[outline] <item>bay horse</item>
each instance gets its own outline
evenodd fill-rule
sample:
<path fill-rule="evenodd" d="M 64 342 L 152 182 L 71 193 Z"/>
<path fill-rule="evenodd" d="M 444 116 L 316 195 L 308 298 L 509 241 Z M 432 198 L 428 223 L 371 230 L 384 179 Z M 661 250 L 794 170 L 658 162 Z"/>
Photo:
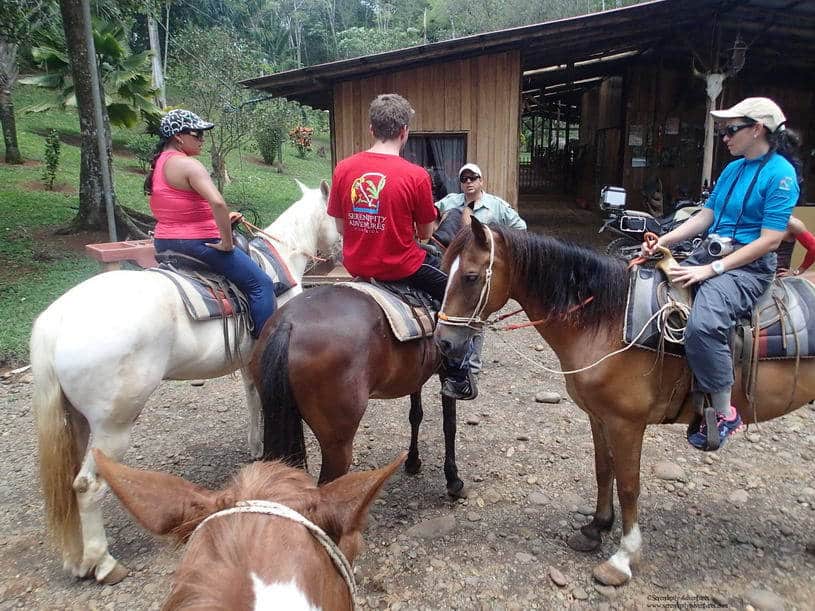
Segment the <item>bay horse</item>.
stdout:
<path fill-rule="evenodd" d="M 613 486 L 616 479 L 624 532 L 616 553 L 593 569 L 594 578 L 605 585 L 621 585 L 629 581 L 641 555 L 641 534 L 638 522 L 641 452 L 645 427 L 656 423 L 692 422 L 695 412 L 689 394 L 691 376 L 684 359 L 668 357 L 655 362 L 655 353 L 634 347 L 597 363 L 601 358 L 622 348 L 623 324 L 628 278 L 625 262 L 550 237 L 483 225 L 473 218 L 470 230 L 461 231 L 445 254 L 444 264 L 449 270 L 447 293 L 435 335 L 441 351 L 454 358 L 466 352 L 473 334 L 484 326 L 486 318 L 514 298 L 558 357 L 561 369 L 571 373 L 565 377 L 568 394 L 589 417 L 594 446 L 597 496 L 594 518 L 569 540 L 569 546 L 578 551 L 595 551 L 602 543 L 602 532 L 610 529 L 614 523 Z M 746 423 L 768 420 L 785 414 L 815 398 L 815 358 L 798 361 L 792 360 L 762 360 L 758 367 L 759 381 L 752 405 L 748 403 L 737 371 L 732 400 Z"/>
<path fill-rule="evenodd" d="M 192 321 L 173 282 L 162 274 L 140 271 L 114 271 L 98 275 L 77 285 L 55 301 L 36 320 L 32 330 L 30 352 L 34 388 L 32 400 L 38 435 L 40 478 L 49 530 L 62 552 L 65 570 L 78 577 L 94 576 L 99 582 L 114 583 L 126 577 L 128 570 L 109 553 L 100 505 L 106 486 L 97 475 L 91 449 L 98 448 L 119 460 L 128 448 L 132 426 L 146 402 L 162 380 L 204 379 L 221 376 L 241 369 L 250 416 L 249 449 L 255 459 L 262 453 L 262 416 L 258 394 L 245 369 L 254 341 L 247 332 L 237 338 L 238 347 L 226 353 L 223 320 Z M 303 197 L 287 209 L 265 232 L 279 241 L 275 245 L 298 283 L 317 250 L 327 250 L 340 240 L 333 219 L 326 214 L 328 186 L 324 181 L 318 190 L 301 187 Z M 302 291 L 299 285 L 279 298 L 281 304 Z M 230 324 L 233 339 L 238 331 Z"/>
<path fill-rule="evenodd" d="M 408 473 L 417 474 L 422 466 L 418 451 L 418 434 L 423 415 L 421 388 L 439 368 L 441 357 L 431 337 L 404 342 L 397 341 L 381 308 L 372 298 L 354 289 L 340 286 L 317 287 L 299 296 L 269 320 L 256 347 L 249 368 L 264 409 L 264 458 L 286 459 L 305 467 L 306 455 L 302 421 L 306 420 L 321 447 L 322 463 L 319 482 L 331 481 L 347 472 L 352 460 L 353 440 L 370 398 L 389 399 L 410 395 L 409 422 L 411 426 L 411 439 L 405 469 Z M 464 482 L 459 478 L 455 457 L 456 401 L 442 395 L 443 429 L 445 444 L 444 472 L 449 496 L 465 497 Z M 470 220 L 468 212 L 444 215 L 434 235 L 453 235 Z"/>
<path fill-rule="evenodd" d="M 370 398 L 391 399 L 410 395 L 411 440 L 405 468 L 408 473 L 417 474 L 422 466 L 418 451 L 418 434 L 423 415 L 421 387 L 439 368 L 441 359 L 432 336 L 405 342 L 396 339 L 384 313 L 373 298 L 350 287 L 322 285 L 299 295 L 275 313 L 264 328 L 249 366 L 264 412 L 264 458 L 283 459 L 300 466 L 307 465 L 302 420 L 310 426 L 320 446 L 322 461 L 319 483 L 329 482 L 345 474 L 352 463 L 353 440 Z M 456 498 L 466 494 L 455 463 L 456 400 L 442 396 L 443 427 L 445 443 L 444 469 L 448 494 Z"/>
<path fill-rule="evenodd" d="M 190 542 L 175 573 L 172 589 L 162 608 L 167 611 L 185 609 L 292 609 L 353 610 L 355 585 L 352 564 L 360 549 L 369 507 L 384 484 L 404 460 L 404 454 L 382 469 L 349 474 L 318 488 L 308 474 L 277 461 L 258 462 L 245 466 L 222 491 L 211 491 L 173 475 L 130 468 L 115 462 L 96 449 L 92 452 L 100 474 L 136 521 L 153 534 L 170 536 L 178 542 Z"/>

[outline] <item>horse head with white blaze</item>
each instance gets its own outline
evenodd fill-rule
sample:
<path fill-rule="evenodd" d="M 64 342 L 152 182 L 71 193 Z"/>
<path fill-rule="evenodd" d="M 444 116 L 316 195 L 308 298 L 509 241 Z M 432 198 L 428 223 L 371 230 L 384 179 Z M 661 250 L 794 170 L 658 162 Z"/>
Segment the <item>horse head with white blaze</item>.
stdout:
<path fill-rule="evenodd" d="M 121 459 L 130 443 L 131 428 L 149 397 L 163 380 L 208 379 L 241 370 L 249 412 L 249 449 L 254 458 L 262 455 L 263 426 L 261 405 L 250 376 L 244 373 L 255 340 L 235 325 L 224 325 L 223 320 L 192 321 L 174 283 L 161 273 L 138 271 L 113 271 L 92 277 L 63 294 L 36 319 L 32 330 L 30 351 L 33 380 L 33 407 L 37 425 L 41 482 L 49 531 L 62 552 L 65 570 L 78 577 L 95 577 L 99 582 L 114 583 L 127 575 L 128 570 L 109 553 L 100 505 L 107 484 L 98 475 L 91 450 L 97 448 L 116 460 Z M 340 239 L 333 221 L 327 214 L 328 185 L 324 180 L 316 190 L 298 183 L 303 195 L 263 231 L 269 236 L 298 286 L 279 297 L 281 305 L 302 291 L 299 280 L 318 253 L 333 251 Z"/>
<path fill-rule="evenodd" d="M 156 535 L 169 535 L 178 542 L 189 542 L 175 575 L 172 590 L 163 607 L 165 611 L 184 609 L 229 609 L 233 611 L 267 609 L 343 611 L 355 608 L 355 583 L 352 565 L 361 548 L 362 536 L 370 505 L 388 479 L 405 460 L 405 453 L 382 469 L 348 474 L 319 488 L 307 473 L 276 461 L 256 462 L 243 468 L 225 489 L 214 492 L 172 475 L 128 468 L 93 450 L 98 471 L 131 514 L 142 526 Z"/>

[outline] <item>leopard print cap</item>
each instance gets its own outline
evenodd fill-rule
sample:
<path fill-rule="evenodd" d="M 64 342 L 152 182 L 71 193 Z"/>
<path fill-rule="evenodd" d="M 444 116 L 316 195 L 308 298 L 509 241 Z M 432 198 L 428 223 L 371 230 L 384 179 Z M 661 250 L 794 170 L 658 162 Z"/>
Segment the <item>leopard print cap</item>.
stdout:
<path fill-rule="evenodd" d="M 213 128 L 215 124 L 204 121 L 197 115 L 188 110 L 180 109 L 175 109 L 167 113 L 162 119 L 160 125 L 160 133 L 163 138 L 169 138 L 173 135 L 193 130 L 208 130 Z"/>

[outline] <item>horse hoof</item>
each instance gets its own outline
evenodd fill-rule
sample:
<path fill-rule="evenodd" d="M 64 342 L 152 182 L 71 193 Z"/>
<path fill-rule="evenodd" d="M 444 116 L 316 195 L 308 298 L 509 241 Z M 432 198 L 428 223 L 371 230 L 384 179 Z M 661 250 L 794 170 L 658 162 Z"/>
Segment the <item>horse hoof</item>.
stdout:
<path fill-rule="evenodd" d="M 447 493 L 451 498 L 456 499 L 465 499 L 469 497 L 469 492 L 462 481 L 458 480 L 452 484 L 447 486 Z"/>
<path fill-rule="evenodd" d="M 118 583 L 128 576 L 130 571 L 125 565 L 117 561 L 113 569 L 102 578 L 98 580 L 100 584 L 107 585 L 114 585 Z"/>
<path fill-rule="evenodd" d="M 593 574 L 594 578 L 601 584 L 609 586 L 620 586 L 625 584 L 630 580 L 631 576 L 617 568 L 608 561 L 594 567 Z"/>
<path fill-rule="evenodd" d="M 414 461 L 406 462 L 404 468 L 405 472 L 411 475 L 415 475 L 419 473 L 421 469 L 422 465 L 422 460 L 418 458 Z"/>
<path fill-rule="evenodd" d="M 567 540 L 567 545 L 573 550 L 581 552 L 592 552 L 597 550 L 602 544 L 602 539 L 600 538 L 595 539 L 586 535 L 582 532 L 578 531 Z"/>

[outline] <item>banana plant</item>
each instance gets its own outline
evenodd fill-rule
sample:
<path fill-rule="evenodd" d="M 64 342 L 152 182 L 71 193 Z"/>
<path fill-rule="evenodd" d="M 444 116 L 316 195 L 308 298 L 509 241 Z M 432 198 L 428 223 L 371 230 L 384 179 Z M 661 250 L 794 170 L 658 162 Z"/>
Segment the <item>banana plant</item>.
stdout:
<path fill-rule="evenodd" d="M 94 19 L 93 33 L 101 84 L 108 116 L 111 124 L 127 127 L 135 127 L 141 120 L 152 121 L 162 114 L 153 101 L 156 92 L 151 85 L 150 50 L 132 55 L 127 44 L 125 30 L 121 25 Z M 45 73 L 23 78 L 19 82 L 55 90 L 58 96 L 52 101 L 24 108 L 22 112 L 43 112 L 56 108 L 63 109 L 67 106 L 76 106 L 71 68 L 64 37 L 54 31 L 43 33 L 38 45 L 32 47 L 32 58 Z"/>

